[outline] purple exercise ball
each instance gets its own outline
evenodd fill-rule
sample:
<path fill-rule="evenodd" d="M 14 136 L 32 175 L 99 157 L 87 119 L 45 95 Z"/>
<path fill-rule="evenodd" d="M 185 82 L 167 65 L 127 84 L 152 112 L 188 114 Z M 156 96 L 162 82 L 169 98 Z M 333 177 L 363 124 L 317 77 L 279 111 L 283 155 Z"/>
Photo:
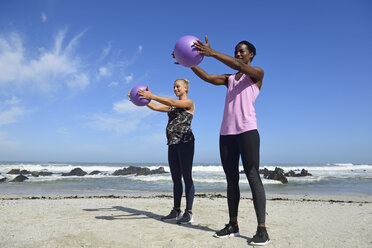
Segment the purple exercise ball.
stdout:
<path fill-rule="evenodd" d="M 176 44 L 174 50 L 174 54 L 175 58 L 178 62 L 180 64 L 186 67 L 193 67 L 199 64 L 203 59 L 204 55 L 203 55 L 199 53 L 197 48 L 192 44 L 198 40 L 199 40 L 196 36 L 187 35 L 182 37 L 176 42 Z"/>
<path fill-rule="evenodd" d="M 130 92 L 130 99 L 132 102 L 133 103 L 138 106 L 144 106 L 148 104 L 151 100 L 149 99 L 141 98 L 141 95 L 138 94 L 138 90 L 141 89 L 145 91 L 147 90 L 146 86 L 142 85 L 135 85 Z"/>

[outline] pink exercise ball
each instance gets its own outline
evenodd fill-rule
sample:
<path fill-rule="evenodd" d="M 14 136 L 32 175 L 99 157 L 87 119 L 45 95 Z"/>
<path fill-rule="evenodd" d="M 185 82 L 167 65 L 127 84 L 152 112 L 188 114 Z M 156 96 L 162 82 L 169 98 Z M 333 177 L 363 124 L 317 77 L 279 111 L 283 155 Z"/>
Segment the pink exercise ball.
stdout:
<path fill-rule="evenodd" d="M 199 64 L 203 59 L 204 55 L 203 55 L 199 53 L 197 48 L 192 44 L 198 40 L 199 40 L 196 36 L 187 35 L 182 37 L 176 42 L 174 49 L 174 56 L 178 63 L 186 67 L 193 67 Z"/>
<path fill-rule="evenodd" d="M 147 90 L 147 87 L 143 85 L 135 85 L 130 92 L 130 99 L 132 102 L 133 103 L 138 106 L 144 106 L 148 104 L 151 100 L 149 99 L 141 98 L 141 95 L 138 94 L 138 90 L 141 89 L 145 91 Z"/>

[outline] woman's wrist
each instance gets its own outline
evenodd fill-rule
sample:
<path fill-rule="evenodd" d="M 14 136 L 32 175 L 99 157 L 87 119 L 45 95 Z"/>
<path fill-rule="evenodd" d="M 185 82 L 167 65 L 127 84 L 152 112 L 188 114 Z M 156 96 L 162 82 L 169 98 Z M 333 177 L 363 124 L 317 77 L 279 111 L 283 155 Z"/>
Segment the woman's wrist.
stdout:
<path fill-rule="evenodd" d="M 211 55 L 212 53 L 211 57 L 216 58 L 217 58 L 219 52 L 213 49 L 211 49 Z"/>

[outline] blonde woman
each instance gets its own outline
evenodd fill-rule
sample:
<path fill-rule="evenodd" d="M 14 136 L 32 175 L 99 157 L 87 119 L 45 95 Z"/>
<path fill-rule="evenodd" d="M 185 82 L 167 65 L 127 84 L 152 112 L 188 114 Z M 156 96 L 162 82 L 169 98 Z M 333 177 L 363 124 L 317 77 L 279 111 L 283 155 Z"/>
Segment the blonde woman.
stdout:
<path fill-rule="evenodd" d="M 186 79 L 177 79 L 174 83 L 174 92 L 178 99 L 169 98 L 156 95 L 151 92 L 148 87 L 146 91 L 139 89 L 138 94 L 143 98 L 150 99 L 158 102 L 161 104 L 150 103 L 146 106 L 155 111 L 167 112 L 169 118 L 166 131 L 168 150 L 168 161 L 173 183 L 174 206 L 169 215 L 162 217 L 161 220 L 165 221 L 176 220 L 178 224 L 188 224 L 193 222 L 192 207 L 194 199 L 194 195 L 195 191 L 192 176 L 192 170 L 194 151 L 194 136 L 191 127 L 195 106 L 193 101 L 187 97 L 189 89 L 189 81 Z M 185 184 L 186 208 L 183 216 L 180 208 L 183 191 L 182 177 Z"/>

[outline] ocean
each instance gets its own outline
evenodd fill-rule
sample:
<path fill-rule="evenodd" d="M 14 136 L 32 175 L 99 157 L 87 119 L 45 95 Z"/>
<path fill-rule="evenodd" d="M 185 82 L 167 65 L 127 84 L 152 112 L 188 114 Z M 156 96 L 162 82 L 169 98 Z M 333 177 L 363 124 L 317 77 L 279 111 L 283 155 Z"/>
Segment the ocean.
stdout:
<path fill-rule="evenodd" d="M 130 175 L 124 176 L 112 176 L 114 171 L 132 166 L 146 167 L 152 170 L 163 166 L 165 171 L 169 172 L 168 164 L 156 163 L 147 164 L 125 163 L 68 163 L 46 162 L 0 162 L 0 179 L 6 177 L 7 181 L 0 184 L 0 194 L 35 195 L 76 195 L 80 194 L 91 195 L 104 195 L 134 193 L 172 193 L 172 183 L 170 173 L 141 176 Z M 333 163 L 335 164 L 319 164 L 309 165 L 295 164 L 261 165 L 260 169 L 266 168 L 270 170 L 280 167 L 286 172 L 292 170 L 298 173 L 303 169 L 307 170 L 313 176 L 301 177 L 287 177 L 289 183 L 283 184 L 278 181 L 262 178 L 266 193 L 270 194 L 335 195 L 356 195 L 361 196 L 372 195 L 372 164 Z M 193 177 L 196 193 L 226 193 L 226 188 L 225 176 L 221 164 L 193 164 Z M 8 182 L 17 176 L 6 174 L 13 169 L 53 172 L 52 176 L 43 176 L 35 177 L 28 175 L 29 179 L 20 183 Z M 88 173 L 97 170 L 103 172 L 98 175 L 74 176 L 62 176 L 62 173 L 67 173 L 75 168 L 80 168 Z M 245 196 L 250 197 L 250 189 L 245 174 L 240 174 L 240 190 Z"/>

